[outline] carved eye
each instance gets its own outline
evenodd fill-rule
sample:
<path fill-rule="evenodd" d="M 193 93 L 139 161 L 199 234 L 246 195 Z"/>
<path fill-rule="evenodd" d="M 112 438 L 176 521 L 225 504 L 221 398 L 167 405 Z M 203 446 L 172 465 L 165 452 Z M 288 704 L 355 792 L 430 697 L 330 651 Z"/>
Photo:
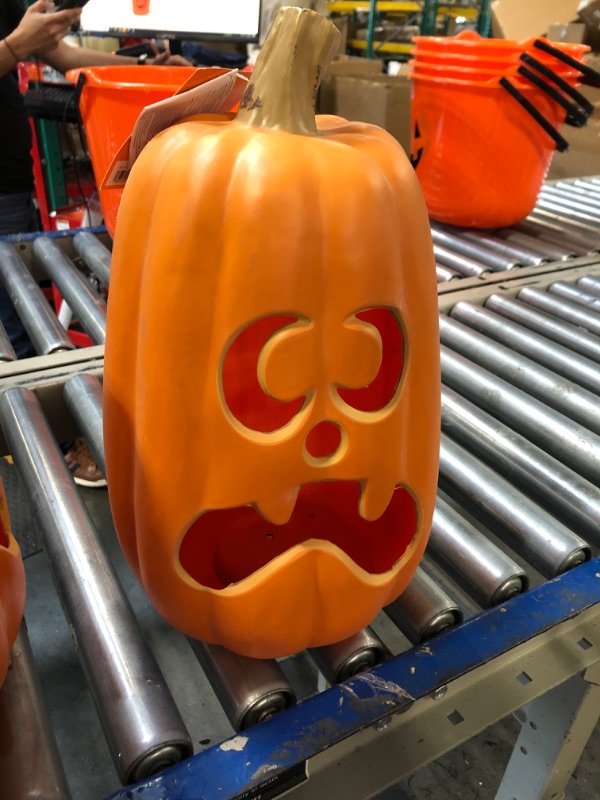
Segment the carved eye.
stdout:
<path fill-rule="evenodd" d="M 377 329 L 381 338 L 382 355 L 380 367 L 376 376 L 368 386 L 354 389 L 339 387 L 337 391 L 341 399 L 349 406 L 359 411 L 368 412 L 374 412 L 384 409 L 395 397 L 402 373 L 404 361 L 404 339 L 401 325 L 396 315 L 388 308 L 379 307 L 365 310 L 354 315 L 359 319 L 368 323 Z"/>
<path fill-rule="evenodd" d="M 276 315 L 255 320 L 239 334 L 228 349 L 223 362 L 222 373 L 222 383 L 225 401 L 232 415 L 247 428 L 266 433 L 280 429 L 290 422 L 298 413 L 304 402 L 304 395 L 286 403 L 276 399 L 265 392 L 259 381 L 257 369 L 260 354 L 269 338 L 277 331 L 298 321 L 298 317 L 290 315 Z"/>

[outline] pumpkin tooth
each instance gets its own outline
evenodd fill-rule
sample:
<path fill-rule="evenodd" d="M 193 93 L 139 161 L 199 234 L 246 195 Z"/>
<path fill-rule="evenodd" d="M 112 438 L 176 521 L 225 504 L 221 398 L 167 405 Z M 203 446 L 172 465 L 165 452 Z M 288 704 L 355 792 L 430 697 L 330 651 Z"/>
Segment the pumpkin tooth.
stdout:
<path fill-rule="evenodd" d="M 368 480 L 363 485 L 359 503 L 359 513 L 362 518 L 368 521 L 373 521 L 377 519 L 384 513 L 390 502 L 393 494 L 396 487 L 393 482 L 382 480 L 378 481 Z"/>
<path fill-rule="evenodd" d="M 276 495 L 265 498 L 257 502 L 256 507 L 265 520 L 273 524 L 280 525 L 288 523 L 293 512 L 298 495 L 299 487 L 292 487 L 281 492 Z"/>

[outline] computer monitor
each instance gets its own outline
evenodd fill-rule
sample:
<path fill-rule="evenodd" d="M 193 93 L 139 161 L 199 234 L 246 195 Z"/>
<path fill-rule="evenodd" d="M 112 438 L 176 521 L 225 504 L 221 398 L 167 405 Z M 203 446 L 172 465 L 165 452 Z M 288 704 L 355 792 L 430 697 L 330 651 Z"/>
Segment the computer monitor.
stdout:
<path fill-rule="evenodd" d="M 249 43 L 258 42 L 261 7 L 261 0 L 90 0 L 83 8 L 81 19 L 81 32 L 88 34 L 117 37 L 223 41 Z"/>

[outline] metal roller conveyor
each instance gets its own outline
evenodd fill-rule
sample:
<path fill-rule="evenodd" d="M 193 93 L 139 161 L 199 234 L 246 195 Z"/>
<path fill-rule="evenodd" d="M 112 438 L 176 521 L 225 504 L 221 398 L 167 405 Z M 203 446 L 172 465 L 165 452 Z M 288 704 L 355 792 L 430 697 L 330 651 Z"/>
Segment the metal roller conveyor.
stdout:
<path fill-rule="evenodd" d="M 598 193 L 598 187 L 595 187 L 592 183 L 589 184 L 590 188 L 585 188 L 585 186 L 581 185 L 581 179 L 567 180 L 560 180 L 553 184 L 555 188 L 568 191 L 573 197 L 584 197 L 588 198 L 593 197 Z M 587 182 L 583 181 L 584 185 Z"/>
<path fill-rule="evenodd" d="M 598 314 L 585 308 L 578 303 L 561 298 L 547 291 L 533 287 L 525 287 L 518 293 L 517 298 L 538 310 L 552 314 L 559 318 L 582 328 L 594 335 L 600 335 L 600 319 Z"/>
<path fill-rule="evenodd" d="M 99 344 L 104 343 L 106 332 L 106 303 L 93 289 L 90 283 L 77 269 L 71 261 L 53 240 L 39 237 L 34 240 L 33 249 L 36 257 L 48 275 L 53 281 L 85 331 L 94 343 Z"/>
<path fill-rule="evenodd" d="M 98 279 L 103 287 L 108 288 L 110 280 L 110 271 L 112 254 L 108 248 L 104 245 L 92 234 L 88 232 L 82 231 L 74 235 L 73 244 L 75 249 L 90 270 Z"/>
<path fill-rule="evenodd" d="M 599 245 L 596 237 L 586 231 L 567 229 L 558 222 L 549 218 L 534 217 L 530 217 L 514 226 L 515 231 L 529 235 L 564 249 L 568 253 L 573 252 L 576 256 L 581 256 L 598 251 Z"/>
<path fill-rule="evenodd" d="M 548 195 L 540 194 L 536 203 L 536 210 L 545 210 L 591 226 L 598 225 L 600 221 L 600 217 L 593 209 L 587 208 L 584 210 L 580 210 L 581 204 L 570 202 L 568 203 L 557 197 L 548 198 Z"/>
<path fill-rule="evenodd" d="M 457 272 L 464 277 L 476 277 L 481 276 L 491 271 L 490 266 L 485 266 L 466 256 L 457 253 L 447 248 L 440 245 L 434 244 L 434 251 L 436 259 L 444 266 L 449 267 Z"/>
<path fill-rule="evenodd" d="M 551 257 L 532 242 L 526 244 L 515 239 L 509 241 L 481 231 L 465 229 L 460 231 L 460 237 L 470 242 L 478 244 L 483 248 L 491 250 L 495 253 L 507 256 L 515 261 L 515 266 L 535 266 L 550 261 Z"/>
<path fill-rule="evenodd" d="M 558 296 L 572 301 L 583 306 L 588 310 L 594 312 L 595 315 L 600 315 L 600 297 L 596 294 L 586 290 L 577 285 L 572 284 L 565 281 L 558 281 L 551 284 L 548 288 L 549 292 Z"/>
<path fill-rule="evenodd" d="M 47 300 L 25 264 L 11 245 L 5 242 L 0 242 L 0 277 L 37 353 L 44 354 L 67 350 L 72 350 L 74 346 L 67 333 L 53 312 Z M 2 353 L 8 353 L 6 346 L 2 346 Z"/>
<path fill-rule="evenodd" d="M 577 178 L 571 182 L 567 183 L 563 181 L 560 182 L 561 186 L 571 186 L 575 189 L 583 190 L 587 196 L 596 196 L 600 195 L 600 185 L 596 182 L 583 178 Z"/>
<path fill-rule="evenodd" d="M 328 683 L 334 685 L 347 680 L 356 675 L 371 669 L 384 662 L 389 653 L 385 645 L 372 629 L 367 627 L 353 636 L 334 644 L 309 649 L 309 654 L 317 667 Z"/>
<path fill-rule="evenodd" d="M 71 800 L 71 794 L 50 720 L 45 704 L 25 622 L 24 621 L 12 650 L 7 677 L 0 691 L 0 768 L 2 797 L 12 800 Z"/>
<path fill-rule="evenodd" d="M 268 719 L 296 703 L 296 696 L 283 671 L 277 661 L 269 659 L 254 659 L 239 655 L 221 646 L 209 644 L 189 638 L 190 645 L 234 730 L 242 731 Z"/>
<path fill-rule="evenodd" d="M 518 564 L 495 545 L 448 503 L 438 495 L 436 502 L 432 528 L 427 548 L 427 552 L 468 594 L 477 603 L 484 609 L 504 602 L 528 588 L 528 575 Z"/>
<path fill-rule="evenodd" d="M 93 525 L 35 396 L 29 389 L 12 388 L 0 395 L 0 423 L 35 513 L 35 520 L 44 537 L 44 548 L 51 566 L 65 614 L 71 627 L 81 662 L 90 687 L 117 772 L 124 784 L 138 781 L 178 762 L 193 752 L 190 738 L 154 658 L 146 643 L 126 597 L 98 539 Z"/>
<path fill-rule="evenodd" d="M 463 612 L 458 603 L 441 588 L 425 570 L 423 566 L 419 566 L 409 584 L 399 598 L 384 608 L 384 612 L 408 639 L 414 644 L 426 641 L 452 628 L 463 620 Z"/>
<path fill-rule="evenodd" d="M 536 399 L 471 362 L 467 359 L 442 346 L 441 351 L 442 378 L 444 383 L 487 410 L 559 459 L 592 481 L 597 481 L 600 474 L 600 438 L 585 428 Z"/>
<path fill-rule="evenodd" d="M 563 189 L 557 186 L 552 186 L 548 185 L 541 188 L 540 197 L 546 199 L 550 202 L 554 201 L 561 205 L 582 213 L 588 213 L 593 216 L 597 216 L 600 212 L 600 201 L 589 195 L 583 199 L 582 196 L 578 196 L 571 191 Z"/>
<path fill-rule="evenodd" d="M 485 307 L 534 331 L 594 361 L 600 361 L 600 337 L 588 333 L 575 325 L 561 321 L 547 313 L 541 313 L 535 310 L 520 300 L 494 294 L 485 301 Z"/>
<path fill-rule="evenodd" d="M 592 293 L 600 296 L 600 279 L 596 276 L 591 275 L 587 275 L 582 277 L 577 280 L 577 285 L 582 287 Z"/>
<path fill-rule="evenodd" d="M 503 271 L 522 266 L 522 263 L 505 252 L 500 254 L 460 236 L 432 224 L 431 231 L 434 245 L 439 246 L 476 261 L 494 271 Z"/>
<path fill-rule="evenodd" d="M 512 549 L 546 577 L 554 577 L 586 561 L 591 555 L 591 549 L 586 542 L 557 520 L 541 507 L 530 500 L 512 484 L 443 433 L 440 451 L 440 480 L 443 488 L 449 484 L 486 515 L 498 523 L 498 532 Z"/>
<path fill-rule="evenodd" d="M 525 220 L 529 220 L 553 223 L 566 230 L 567 234 L 575 233 L 584 236 L 592 243 L 595 239 L 596 247 L 598 244 L 597 236 L 598 234 L 598 225 L 597 221 L 577 218 L 572 214 L 561 213 L 557 210 L 552 210 L 537 205 L 531 213 Z"/>
<path fill-rule="evenodd" d="M 523 247 L 528 251 L 534 252 L 549 262 L 557 262 L 573 258 L 578 254 L 569 247 L 560 247 L 549 241 L 544 240 L 538 236 L 522 233 L 512 227 L 507 229 L 501 229 L 495 232 L 499 242 L 507 243 L 511 248 L 514 244 L 518 247 Z"/>
<path fill-rule="evenodd" d="M 491 372 L 544 402 L 571 419 L 583 425 L 600 436 L 600 401 L 597 396 L 547 369 L 482 335 L 467 326 L 441 315 L 440 324 L 440 338 L 443 344 L 451 348 L 478 364 L 488 366 Z M 457 306 L 451 312 L 453 316 Z"/>
<path fill-rule="evenodd" d="M 541 501 L 558 516 L 596 545 L 600 545 L 600 489 L 536 445 L 447 387 L 442 388 L 442 429 L 452 438 L 537 501 Z"/>
<path fill-rule="evenodd" d="M 452 308 L 452 318 L 457 320 L 534 361 L 539 364 L 600 396 L 600 364 L 576 354 L 569 349 L 508 320 L 490 310 L 471 303 L 459 302 Z"/>
<path fill-rule="evenodd" d="M 71 378 L 64 384 L 64 394 L 66 403 L 91 450 L 94 458 L 102 474 L 106 474 L 103 439 L 102 400 L 102 385 L 96 377 L 88 374 L 81 374 Z"/>
<path fill-rule="evenodd" d="M 443 282 L 457 279 L 461 277 L 459 273 L 451 268 L 436 264 L 436 276 L 438 282 Z"/>

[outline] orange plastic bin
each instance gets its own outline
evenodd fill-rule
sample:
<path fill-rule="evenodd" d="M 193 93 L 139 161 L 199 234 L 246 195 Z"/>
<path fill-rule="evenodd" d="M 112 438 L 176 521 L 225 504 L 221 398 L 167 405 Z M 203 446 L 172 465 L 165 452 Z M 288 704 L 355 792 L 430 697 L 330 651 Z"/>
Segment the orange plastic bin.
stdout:
<path fill-rule="evenodd" d="M 67 78 L 74 83 L 83 80 L 79 105 L 96 183 L 100 185 L 114 157 L 123 143 L 131 134 L 136 121 L 143 108 L 173 95 L 195 71 L 195 67 L 150 66 L 136 66 L 94 67 L 72 70 L 67 73 Z M 112 236 L 114 232 L 117 214 L 122 194 L 122 189 L 99 190 L 99 196 L 107 229 Z"/>
<path fill-rule="evenodd" d="M 412 115 L 413 121 L 412 152 L 419 155 L 416 170 L 431 218 L 442 223 L 467 227 L 492 228 L 512 225 L 526 217 L 534 206 L 555 150 L 555 143 L 520 105 L 495 81 L 482 82 L 447 79 L 442 80 L 412 73 Z M 556 130 L 560 129 L 567 113 L 538 88 L 519 85 L 520 90 Z"/>

